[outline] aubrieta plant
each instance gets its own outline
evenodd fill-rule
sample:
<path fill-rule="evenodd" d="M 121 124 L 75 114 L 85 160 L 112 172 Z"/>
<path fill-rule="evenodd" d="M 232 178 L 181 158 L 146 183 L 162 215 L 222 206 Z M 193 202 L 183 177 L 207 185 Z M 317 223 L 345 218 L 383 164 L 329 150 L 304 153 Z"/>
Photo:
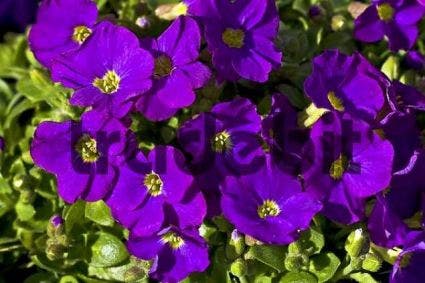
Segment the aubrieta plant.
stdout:
<path fill-rule="evenodd" d="M 341 0 L 22 0 L 0 3 L 0 67 L 0 282 L 89 282 L 208 282 L 213 283 L 370 282 L 423 283 L 425 276 L 425 80 L 425 2 L 420 0 L 379 0 L 369 3 Z M 26 26 L 26 34 L 13 34 L 9 31 L 21 31 Z"/>

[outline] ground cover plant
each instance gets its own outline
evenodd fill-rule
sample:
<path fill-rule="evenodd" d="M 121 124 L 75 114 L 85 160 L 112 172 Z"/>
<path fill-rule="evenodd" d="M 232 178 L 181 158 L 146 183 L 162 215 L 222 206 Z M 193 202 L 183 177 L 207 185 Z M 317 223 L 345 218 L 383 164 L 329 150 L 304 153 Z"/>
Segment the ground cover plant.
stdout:
<path fill-rule="evenodd" d="M 170 282 L 253 283 L 320 282 L 423 282 L 425 277 L 425 236 L 423 214 L 425 203 L 425 4 L 423 0 L 379 0 L 368 2 L 337 0 L 41 0 L 4 0 L 0 4 L 0 282 Z"/>

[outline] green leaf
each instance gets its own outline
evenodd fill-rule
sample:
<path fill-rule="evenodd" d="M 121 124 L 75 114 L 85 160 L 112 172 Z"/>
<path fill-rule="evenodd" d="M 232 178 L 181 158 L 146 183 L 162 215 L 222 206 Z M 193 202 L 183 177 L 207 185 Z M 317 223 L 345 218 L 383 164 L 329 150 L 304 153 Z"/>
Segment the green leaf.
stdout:
<path fill-rule="evenodd" d="M 366 273 L 359 272 L 357 273 L 353 273 L 349 275 L 349 277 L 357 282 L 362 283 L 378 283 L 370 274 Z"/>
<path fill-rule="evenodd" d="M 25 279 L 24 283 L 53 283 L 57 282 L 57 278 L 56 280 L 53 275 L 45 272 L 39 272 L 32 275 Z"/>
<path fill-rule="evenodd" d="M 324 236 L 323 235 L 320 231 L 318 227 L 312 226 L 310 229 L 302 233 L 300 237 L 296 242 L 299 247 L 300 247 L 302 251 L 307 252 L 309 256 L 310 255 L 316 254 L 320 252 L 324 246 L 325 242 Z"/>
<path fill-rule="evenodd" d="M 275 269 L 280 272 L 285 271 L 284 259 L 287 251 L 286 247 L 280 246 L 274 246 L 256 245 L 251 247 L 250 247 L 246 255 L 247 258 L 255 259 Z"/>
<path fill-rule="evenodd" d="M 67 104 L 66 100 L 67 96 L 67 93 L 65 89 L 59 85 L 52 82 L 46 73 L 40 70 L 34 69 L 29 71 L 29 75 L 24 77 L 18 81 L 17 86 L 17 90 L 29 100 L 34 103 L 41 101 L 44 101 L 53 107 L 61 108 Z"/>
<path fill-rule="evenodd" d="M 129 263 L 121 266 L 104 268 L 98 267 L 90 266 L 88 271 L 90 276 L 95 276 L 100 279 L 107 280 L 123 282 L 136 282 L 147 277 L 147 272 L 148 270 L 143 267 L 138 266 L 133 263 Z"/>
<path fill-rule="evenodd" d="M 110 227 L 114 225 L 114 221 L 111 215 L 111 213 L 109 207 L 103 202 L 105 201 L 100 200 L 100 201 L 89 203 L 86 204 L 85 209 L 85 215 L 86 217 L 94 222 L 104 226 L 110 226 Z"/>
<path fill-rule="evenodd" d="M 332 278 L 337 270 L 341 263 L 339 259 L 335 254 L 331 253 L 323 253 L 325 254 L 320 254 L 311 258 L 310 259 L 310 264 L 309 271 L 317 276 L 318 280 L 318 282 L 324 282 Z"/>
<path fill-rule="evenodd" d="M 19 219 L 23 221 L 27 221 L 31 219 L 32 219 L 36 212 L 34 208 L 31 204 L 26 204 L 22 202 L 19 201 L 16 205 L 15 208 L 18 218 Z"/>
<path fill-rule="evenodd" d="M 399 61 L 397 57 L 393 56 L 389 56 L 382 66 L 381 69 L 382 72 L 388 76 L 391 80 L 396 79 L 399 77 Z"/>
<path fill-rule="evenodd" d="M 120 239 L 108 233 L 100 232 L 97 239 L 91 247 L 92 255 L 90 265 L 96 267 L 109 267 L 117 265 L 124 261 L 128 258 L 128 254 L 126 248 Z"/>
<path fill-rule="evenodd" d="M 84 215 L 86 202 L 80 200 L 68 207 L 64 213 L 64 217 L 65 223 L 66 232 L 68 235 L 74 226 L 74 225 L 80 223 L 84 221 Z"/>
<path fill-rule="evenodd" d="M 254 278 L 254 283 L 272 283 L 272 278 L 265 275 L 259 275 Z"/>
<path fill-rule="evenodd" d="M 66 275 L 62 277 L 61 278 L 59 282 L 60 283 L 78 283 L 78 280 L 74 277 L 70 275 Z"/>
<path fill-rule="evenodd" d="M 278 88 L 280 92 L 286 96 L 289 100 L 292 105 L 300 109 L 303 109 L 307 107 L 309 102 L 302 92 L 297 89 L 296 87 L 286 84 L 280 84 Z"/>
<path fill-rule="evenodd" d="M 302 271 L 300 272 L 289 272 L 284 275 L 279 281 L 279 283 L 316 283 L 318 282 L 315 276 L 307 272 Z"/>

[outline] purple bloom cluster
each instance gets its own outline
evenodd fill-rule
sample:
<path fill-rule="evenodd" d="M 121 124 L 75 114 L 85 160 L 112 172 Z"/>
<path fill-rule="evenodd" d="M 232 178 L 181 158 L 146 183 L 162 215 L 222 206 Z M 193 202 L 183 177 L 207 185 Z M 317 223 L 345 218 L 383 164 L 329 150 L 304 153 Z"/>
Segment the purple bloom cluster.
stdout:
<path fill-rule="evenodd" d="M 397 51 L 401 49 L 407 50 L 412 48 L 416 42 L 419 34 L 418 22 L 425 16 L 425 7 L 422 0 L 373 0 L 371 5 L 355 20 L 355 29 L 354 34 L 355 38 L 364 42 L 375 42 L 381 40 L 386 36 L 389 42 L 389 48 L 393 51 Z"/>
<path fill-rule="evenodd" d="M 325 51 L 314 59 L 312 72 L 305 82 L 304 90 L 316 108 L 322 108 L 324 113 L 310 128 L 301 128 L 298 123 L 298 114 L 283 94 L 273 94 L 271 112 L 265 117 L 260 116 L 255 105 L 247 98 L 239 97 L 217 104 L 210 110 L 188 120 L 179 128 L 177 137 L 181 150 L 171 146 L 156 146 L 148 154 L 138 149 L 135 135 L 131 132 L 129 114 L 136 110 L 152 121 L 166 120 L 195 102 L 197 88 L 202 88 L 214 74 L 199 58 L 203 33 L 212 57 L 212 64 L 219 80 L 235 81 L 241 78 L 264 83 L 273 68 L 280 66 L 282 56 L 273 43 L 280 20 L 273 0 L 230 1 L 226 0 L 186 0 L 189 16 L 180 16 L 157 38 L 139 39 L 130 31 L 109 21 L 98 21 L 96 5 L 91 0 L 44 0 L 41 5 L 37 21 L 30 31 L 30 45 L 37 59 L 50 70 L 54 81 L 74 90 L 70 104 L 88 108 L 79 121 L 43 122 L 37 128 L 30 151 L 36 165 L 56 176 L 59 195 L 67 202 L 105 200 L 115 219 L 130 232 L 127 247 L 132 254 L 144 260 L 153 260 L 150 276 L 162 282 L 178 282 L 193 272 L 203 272 L 209 265 L 208 246 L 198 231 L 205 218 L 223 214 L 240 232 L 268 244 L 287 244 L 297 240 L 301 232 L 309 228 L 312 219 L 318 212 L 341 224 L 351 224 L 365 219 L 365 206 L 371 199 L 376 201 L 368 223 L 372 239 L 376 244 L 387 247 L 404 246 L 391 278 L 402 283 L 424 259 L 423 222 L 418 227 L 405 224 L 425 208 L 425 184 L 419 173 L 425 169 L 425 150 L 416 123 L 416 112 L 425 110 L 425 97 L 414 88 L 389 79 L 358 53 L 346 55 L 336 50 Z M 372 25 L 384 33 L 416 28 L 416 20 L 403 14 L 407 1 L 394 3 L 378 1 L 365 12 L 371 19 L 360 16 L 358 27 Z M 419 16 L 425 8 L 416 5 L 414 15 Z M 414 39 L 408 33 L 408 48 Z M 412 254 L 410 262 L 402 259 Z M 392 44 L 394 50 L 402 47 Z"/>

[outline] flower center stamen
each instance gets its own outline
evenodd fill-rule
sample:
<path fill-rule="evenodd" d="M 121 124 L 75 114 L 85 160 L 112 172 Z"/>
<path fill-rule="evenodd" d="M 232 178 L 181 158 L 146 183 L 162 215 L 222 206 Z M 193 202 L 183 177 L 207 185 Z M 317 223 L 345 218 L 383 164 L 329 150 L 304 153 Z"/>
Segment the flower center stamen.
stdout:
<path fill-rule="evenodd" d="M 345 108 L 341 99 L 336 96 L 335 92 L 331 91 L 327 94 L 327 96 L 328 100 L 334 109 L 341 112 L 345 110 Z"/>
<path fill-rule="evenodd" d="M 394 9 L 391 5 L 387 3 L 383 3 L 383 4 L 377 6 L 377 10 L 378 16 L 381 20 L 387 22 L 393 19 L 394 15 Z"/>
<path fill-rule="evenodd" d="M 271 200 L 265 200 L 262 205 L 259 206 L 257 210 L 259 217 L 263 219 L 267 217 L 275 217 L 279 215 L 281 211 L 278 205 L 275 201 Z"/>
<path fill-rule="evenodd" d="M 107 71 L 103 77 L 101 78 L 95 78 L 93 85 L 99 89 L 102 93 L 107 94 L 112 94 L 118 91 L 120 83 L 120 78 L 116 72 L 112 70 L 113 71 Z"/>
<path fill-rule="evenodd" d="M 81 44 L 91 35 L 92 31 L 91 29 L 85 26 L 78 26 L 74 28 L 72 37 L 73 41 L 79 44 Z"/>
<path fill-rule="evenodd" d="M 175 250 L 178 249 L 184 245 L 185 243 L 183 239 L 175 233 L 173 232 L 168 232 L 162 236 L 162 240 L 163 242 L 168 244 L 171 248 Z"/>
<path fill-rule="evenodd" d="M 173 69 L 172 61 L 171 60 L 168 56 L 164 55 L 160 55 L 159 57 L 155 59 L 154 74 L 157 77 L 164 77 L 170 75 Z"/>
<path fill-rule="evenodd" d="M 243 30 L 239 29 L 236 29 L 228 28 L 223 32 L 222 37 L 222 39 L 225 44 L 229 47 L 234 48 L 242 48 L 244 45 L 245 34 Z"/>
<path fill-rule="evenodd" d="M 162 193 L 163 187 L 163 182 L 160 177 L 159 175 L 154 172 L 152 172 L 150 173 L 145 175 L 143 183 L 147 189 L 149 194 L 154 197 L 158 196 Z"/>
<path fill-rule="evenodd" d="M 88 135 L 83 135 L 78 141 L 75 146 L 75 150 L 77 151 L 84 163 L 92 163 L 96 162 L 99 158 L 100 154 L 97 147 L 97 141 Z"/>
<path fill-rule="evenodd" d="M 232 143 L 230 134 L 226 131 L 222 131 L 214 136 L 211 142 L 213 151 L 218 153 L 222 153 L 231 149 L 232 147 Z"/>
<path fill-rule="evenodd" d="M 338 159 L 335 160 L 331 165 L 329 172 L 330 176 L 335 180 L 340 180 L 348 167 L 348 161 L 347 157 L 341 154 Z"/>

